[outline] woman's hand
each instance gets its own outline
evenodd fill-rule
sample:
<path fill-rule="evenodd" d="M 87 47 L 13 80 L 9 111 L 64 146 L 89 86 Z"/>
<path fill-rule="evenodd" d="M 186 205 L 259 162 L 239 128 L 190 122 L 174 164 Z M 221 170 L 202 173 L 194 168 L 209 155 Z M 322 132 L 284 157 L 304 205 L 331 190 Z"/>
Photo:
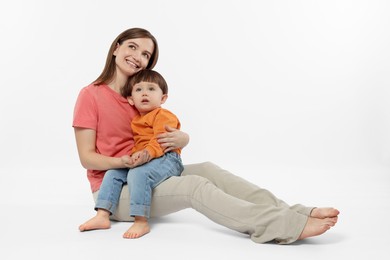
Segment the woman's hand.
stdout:
<path fill-rule="evenodd" d="M 176 129 L 169 126 L 165 126 L 165 128 L 167 132 L 165 133 L 160 134 L 157 136 L 157 140 L 160 145 L 164 151 L 164 153 L 165 153 L 178 148 L 184 148 L 189 142 L 189 136 L 188 134 Z"/>
<path fill-rule="evenodd" d="M 131 168 L 135 167 L 132 165 L 134 165 L 134 161 L 132 157 L 128 155 L 125 155 L 121 157 L 121 161 L 123 165 L 127 168 Z"/>

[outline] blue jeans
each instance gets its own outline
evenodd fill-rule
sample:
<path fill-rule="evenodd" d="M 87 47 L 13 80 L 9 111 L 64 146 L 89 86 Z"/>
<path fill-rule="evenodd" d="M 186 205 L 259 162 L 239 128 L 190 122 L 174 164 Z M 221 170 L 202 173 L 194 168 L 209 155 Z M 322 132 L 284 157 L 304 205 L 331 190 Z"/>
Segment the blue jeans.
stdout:
<path fill-rule="evenodd" d="M 128 183 L 130 196 L 130 216 L 143 216 L 149 218 L 152 193 L 152 189 L 171 176 L 179 176 L 184 168 L 180 156 L 175 152 L 168 152 L 162 156 L 154 159 L 147 163 L 132 169 L 117 169 L 109 170 L 106 172 L 101 185 L 95 207 L 95 209 L 103 209 L 107 210 L 112 214 L 115 212 L 118 205 L 120 193 L 124 184 Z"/>

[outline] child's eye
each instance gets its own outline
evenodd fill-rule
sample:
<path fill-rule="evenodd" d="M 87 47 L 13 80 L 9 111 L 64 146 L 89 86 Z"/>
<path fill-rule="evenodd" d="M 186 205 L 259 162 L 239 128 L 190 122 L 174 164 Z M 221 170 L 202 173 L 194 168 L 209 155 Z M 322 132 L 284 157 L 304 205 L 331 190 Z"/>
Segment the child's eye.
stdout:
<path fill-rule="evenodd" d="M 141 90 L 141 88 L 135 88 L 136 93 L 137 92 L 140 92 Z"/>

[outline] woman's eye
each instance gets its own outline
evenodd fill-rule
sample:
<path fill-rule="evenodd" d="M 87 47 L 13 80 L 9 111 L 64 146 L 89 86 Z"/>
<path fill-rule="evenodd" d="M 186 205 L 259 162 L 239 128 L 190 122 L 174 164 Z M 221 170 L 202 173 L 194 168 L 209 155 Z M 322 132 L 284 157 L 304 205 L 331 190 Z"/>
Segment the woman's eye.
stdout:
<path fill-rule="evenodd" d="M 149 54 L 143 54 L 143 56 L 147 59 L 149 59 L 149 57 L 150 59 Z"/>
<path fill-rule="evenodd" d="M 133 45 L 129 45 L 129 49 L 130 48 L 134 50 L 137 48 Z"/>

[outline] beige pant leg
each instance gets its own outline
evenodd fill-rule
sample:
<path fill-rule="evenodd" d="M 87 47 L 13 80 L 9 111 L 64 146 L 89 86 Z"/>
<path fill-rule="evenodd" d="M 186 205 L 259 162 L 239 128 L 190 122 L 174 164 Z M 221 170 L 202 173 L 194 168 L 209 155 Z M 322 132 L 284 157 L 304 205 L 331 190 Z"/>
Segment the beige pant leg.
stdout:
<path fill-rule="evenodd" d="M 257 204 L 270 204 L 279 207 L 287 207 L 299 213 L 309 216 L 313 207 L 307 207 L 301 204 L 297 204 L 290 206 L 282 200 L 279 199 L 269 191 L 261 188 L 229 172 L 210 162 L 201 163 L 186 165 L 184 170 L 181 176 L 192 175 L 196 175 L 204 177 L 209 180 L 215 185 L 226 193 L 243 200 Z"/>
<path fill-rule="evenodd" d="M 226 227 L 240 232 L 249 234 L 251 238 L 254 242 L 261 243 L 271 241 L 275 239 L 281 243 L 291 243 L 297 240 L 307 221 L 307 217 L 294 211 L 284 207 L 279 207 L 269 204 L 255 204 L 232 196 L 224 192 L 208 180 L 202 177 L 194 175 L 179 177 L 172 177 L 162 183 L 154 189 L 152 201 L 151 216 L 162 216 L 187 208 L 193 208 L 213 221 Z M 122 194 L 118 209 L 113 218 L 120 221 L 132 221 L 127 214 L 129 208 L 128 195 Z"/>

